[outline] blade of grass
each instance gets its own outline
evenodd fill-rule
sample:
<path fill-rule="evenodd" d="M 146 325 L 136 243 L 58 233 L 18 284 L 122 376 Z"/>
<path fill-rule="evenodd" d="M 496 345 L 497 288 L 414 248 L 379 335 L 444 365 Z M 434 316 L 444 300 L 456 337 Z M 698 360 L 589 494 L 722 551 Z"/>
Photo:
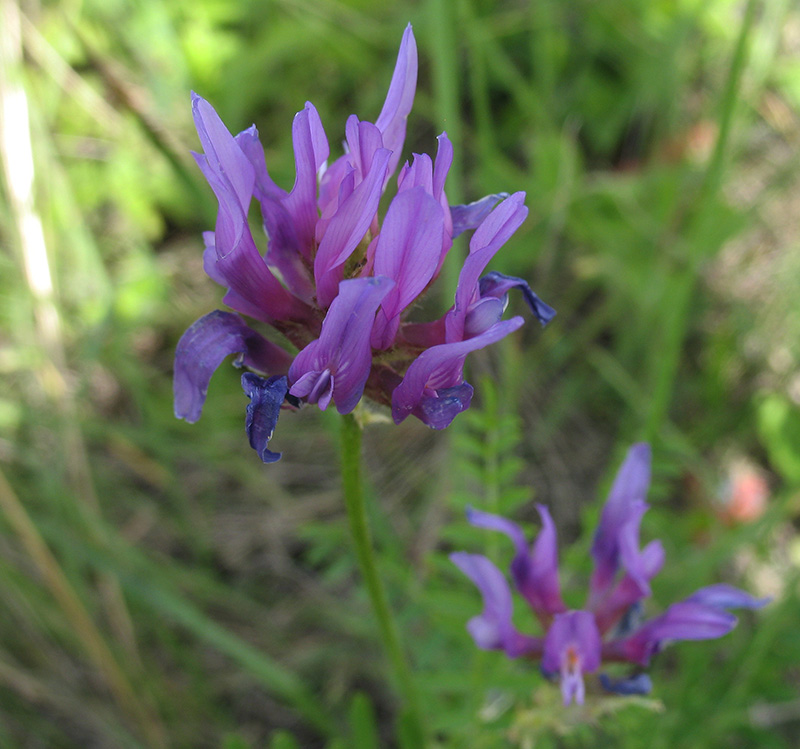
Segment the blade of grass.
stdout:
<path fill-rule="evenodd" d="M 4 473 L 0 470 L 0 508 L 67 618 L 95 666 L 102 675 L 118 703 L 140 728 L 150 745 L 156 747 L 167 747 L 158 717 L 140 699 L 72 586 L 5 477 Z"/>
<path fill-rule="evenodd" d="M 688 248 L 693 241 L 698 244 L 689 255 L 686 267 L 675 277 L 665 298 L 663 327 L 666 336 L 658 348 L 656 373 L 651 391 L 650 406 L 644 427 L 644 440 L 654 441 L 663 423 L 670 404 L 681 354 L 688 330 L 690 312 L 701 263 L 707 257 L 709 249 L 702 244 L 705 224 L 712 217 L 704 209 L 719 192 L 729 148 L 729 143 L 748 53 L 748 45 L 756 20 L 757 0 L 749 0 L 746 6 L 730 65 L 722 98 L 719 119 L 719 131 L 713 152 L 694 202 L 697 209 L 689 219 L 685 235 Z"/>

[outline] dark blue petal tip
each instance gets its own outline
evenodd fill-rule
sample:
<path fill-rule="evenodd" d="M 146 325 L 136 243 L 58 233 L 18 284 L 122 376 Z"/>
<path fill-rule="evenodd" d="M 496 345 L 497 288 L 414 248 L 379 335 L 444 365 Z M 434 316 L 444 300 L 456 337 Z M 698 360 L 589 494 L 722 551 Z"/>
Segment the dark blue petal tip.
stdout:
<path fill-rule="evenodd" d="M 246 412 L 246 429 L 250 443 L 264 463 L 274 463 L 280 459 L 281 453 L 272 452 L 268 448 L 268 442 L 272 437 L 279 415 L 281 406 L 284 401 L 288 388 L 287 376 L 276 376 L 265 379 L 246 371 L 242 376 L 241 382 L 245 393 L 250 399 Z"/>
<path fill-rule="evenodd" d="M 525 300 L 534 315 L 544 328 L 556 315 L 556 311 L 535 293 L 524 279 L 505 275 L 496 271 L 492 271 L 481 278 L 479 282 L 480 296 L 503 298 L 513 287 L 521 290 Z"/>
<path fill-rule="evenodd" d="M 606 674 L 600 673 L 599 678 L 602 687 L 608 692 L 627 696 L 634 695 L 642 695 L 649 694 L 652 690 L 652 681 L 648 674 L 644 673 L 640 673 L 632 676 L 619 679 L 613 679 Z"/>

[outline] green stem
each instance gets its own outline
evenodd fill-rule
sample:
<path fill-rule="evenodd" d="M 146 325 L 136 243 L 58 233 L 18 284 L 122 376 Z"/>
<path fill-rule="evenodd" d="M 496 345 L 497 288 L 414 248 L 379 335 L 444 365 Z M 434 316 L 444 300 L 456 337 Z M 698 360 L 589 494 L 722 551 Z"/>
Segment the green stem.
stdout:
<path fill-rule="evenodd" d="M 392 668 L 397 687 L 405 703 L 405 715 L 411 729 L 419 740 L 419 745 L 423 746 L 424 731 L 421 711 L 412 673 L 402 646 L 398 629 L 390 609 L 386 592 L 378 570 L 368 522 L 362 475 L 361 457 L 362 429 L 353 415 L 349 414 L 342 417 L 341 442 L 341 462 L 343 491 L 350 529 L 359 565 L 379 627 L 382 640 Z"/>

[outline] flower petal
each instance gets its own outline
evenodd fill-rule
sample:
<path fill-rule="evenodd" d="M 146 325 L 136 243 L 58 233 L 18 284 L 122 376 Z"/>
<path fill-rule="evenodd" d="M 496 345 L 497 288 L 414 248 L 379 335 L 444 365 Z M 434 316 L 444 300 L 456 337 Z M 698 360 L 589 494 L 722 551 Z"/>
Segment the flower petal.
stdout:
<path fill-rule="evenodd" d="M 602 512 L 591 550 L 595 565 L 591 581 L 591 600 L 596 603 L 607 593 L 614 579 L 620 563 L 619 534 L 624 525 L 632 516 L 641 512 L 639 502 L 644 502 L 650 481 L 651 450 L 647 443 L 637 443 L 630 448 L 624 461 L 618 472 Z"/>
<path fill-rule="evenodd" d="M 314 274 L 316 283 L 318 304 L 324 308 L 329 306 L 336 295 L 339 283 L 342 279 L 344 264 L 365 236 L 376 214 L 381 195 L 382 184 L 390 154 L 388 150 L 382 148 L 375 152 L 368 175 L 339 206 L 337 211 L 330 221 L 320 243 L 314 262 Z"/>
<path fill-rule="evenodd" d="M 662 615 L 647 622 L 631 636 L 622 640 L 612 641 L 606 645 L 606 656 L 613 658 L 621 658 L 644 666 L 648 665 L 650 658 L 662 649 L 666 641 L 715 639 L 729 633 L 735 626 L 738 620 L 732 614 L 704 605 L 688 601 L 685 601 L 670 605 Z"/>
<path fill-rule="evenodd" d="M 500 201 L 509 197 L 508 193 L 503 192 L 492 194 L 466 205 L 450 206 L 453 227 L 451 237 L 456 237 L 465 231 L 477 228 Z"/>
<path fill-rule="evenodd" d="M 329 145 L 318 112 L 310 102 L 306 102 L 305 108 L 296 114 L 292 127 L 292 136 L 295 156 L 296 178 L 291 193 L 282 201 L 292 220 L 300 250 L 307 259 L 311 259 L 315 226 L 319 216 L 317 206 L 317 174 L 329 155 Z"/>
<path fill-rule="evenodd" d="M 233 293 L 249 306 L 255 317 L 266 322 L 277 320 L 303 320 L 309 317 L 310 309 L 286 290 L 268 268 L 255 244 L 247 222 L 247 215 L 255 184 L 254 168 L 209 103 L 193 93 L 193 116 L 205 154 L 195 154 L 195 158 L 219 201 L 219 208 L 214 235 L 215 262 L 207 254 L 203 261 L 206 267 L 213 265 L 210 275 L 216 280 L 223 279 Z"/>
<path fill-rule="evenodd" d="M 549 624 L 552 615 L 567 610 L 561 597 L 558 575 L 558 556 L 555 526 L 548 510 L 544 505 L 538 504 L 537 509 L 542 520 L 542 528 L 532 548 L 528 549 L 523 531 L 516 523 L 497 515 L 468 509 L 467 514 L 468 521 L 476 526 L 499 531 L 507 535 L 514 544 L 516 553 L 511 565 L 511 570 L 517 589 L 526 599 L 544 625 Z"/>
<path fill-rule="evenodd" d="M 268 448 L 268 442 L 272 437 L 279 415 L 281 406 L 287 393 L 287 376 L 276 376 L 265 379 L 246 371 L 242 376 L 242 386 L 250 401 L 246 410 L 246 429 L 250 443 L 264 463 L 273 463 L 280 459 L 281 453 L 272 452 Z"/>
<path fill-rule="evenodd" d="M 399 50 L 396 64 L 385 102 L 375 124 L 382 134 L 384 146 L 392 152 L 386 178 L 394 172 L 400 159 L 406 132 L 406 123 L 413 104 L 417 80 L 417 47 L 410 23 L 405 29 Z"/>
<path fill-rule="evenodd" d="M 373 269 L 375 274 L 391 278 L 396 282 L 394 287 L 383 300 L 372 331 L 372 347 L 378 349 L 388 349 L 394 342 L 400 323 L 400 315 L 418 296 L 426 287 L 433 275 L 438 263 L 444 229 L 441 206 L 420 186 L 398 194 L 389 206 L 376 246 Z"/>
<path fill-rule="evenodd" d="M 652 681 L 648 674 L 644 673 L 640 673 L 627 677 L 619 679 L 610 678 L 607 674 L 601 673 L 599 679 L 602 686 L 606 691 L 624 696 L 649 694 L 652 690 Z"/>
<path fill-rule="evenodd" d="M 560 674 L 563 699 L 566 706 L 574 701 L 582 705 L 584 696 L 583 674 L 595 671 L 599 668 L 601 660 L 601 639 L 591 612 L 579 610 L 556 614 L 545 638 L 541 668 L 548 675 Z"/>
<path fill-rule="evenodd" d="M 486 266 L 504 243 L 508 240 L 527 217 L 528 209 L 524 204 L 525 192 L 517 192 L 501 203 L 483 222 L 474 234 L 470 242 L 470 251 L 460 272 L 456 291 L 454 308 L 446 315 L 447 338 L 448 342 L 463 340 L 466 317 L 470 307 L 480 296 L 478 281 Z"/>
<path fill-rule="evenodd" d="M 437 392 L 463 384 L 463 366 L 466 355 L 501 339 L 521 326 L 524 321 L 520 316 L 508 320 L 502 321 L 480 335 L 468 340 L 434 346 L 422 352 L 418 358 L 412 362 L 402 381 L 392 394 L 392 414 L 394 421 L 398 424 L 413 413 L 430 426 L 437 429 L 445 428 L 464 407 L 447 409 L 435 423 L 427 420 L 421 406 L 422 401 L 437 397 Z M 459 400 L 459 404 L 463 406 L 463 401 Z"/>
<path fill-rule="evenodd" d="M 310 393 L 316 388 L 321 394 L 327 391 L 318 384 L 318 379 L 304 378 L 309 373 L 318 373 L 319 378 L 331 377 L 331 391 L 333 400 L 339 413 L 350 413 L 360 399 L 369 374 L 372 361 L 369 336 L 378 306 L 394 285 L 391 279 L 379 276 L 342 281 L 339 286 L 339 293 L 333 301 L 323 322 L 320 337 L 306 346 L 295 358 L 289 370 L 289 380 L 292 384 L 291 394 L 301 397 Z M 324 404 L 320 395 L 320 405 Z"/>
<path fill-rule="evenodd" d="M 510 289 L 519 288 L 532 312 L 539 321 L 543 327 L 552 320 L 556 314 L 555 310 L 540 299 L 532 290 L 527 282 L 523 279 L 505 275 L 496 271 L 492 271 L 480 279 L 479 284 L 481 298 L 492 297 L 504 299 Z"/>
<path fill-rule="evenodd" d="M 195 321 L 184 333 L 176 348 L 174 371 L 174 405 L 176 417 L 185 419 L 191 423 L 196 422 L 200 417 L 211 377 L 226 356 L 234 353 L 241 354 L 236 364 L 252 367 L 264 372 L 277 373 L 287 372 L 291 358 L 289 354 L 248 327 L 237 314 L 216 310 Z"/>
<path fill-rule="evenodd" d="M 715 584 L 699 589 L 684 601 L 700 604 L 714 608 L 725 610 L 735 608 L 759 609 L 773 600 L 769 597 L 756 598 L 744 591 L 726 584 Z"/>
<path fill-rule="evenodd" d="M 541 640 L 523 635 L 516 630 L 512 623 L 512 597 L 507 581 L 498 568 L 485 556 L 460 552 L 449 555 L 451 560 L 478 588 L 483 598 L 484 606 L 483 612 L 469 621 L 467 628 L 479 648 L 489 650 L 504 650 L 510 657 L 541 652 Z"/>

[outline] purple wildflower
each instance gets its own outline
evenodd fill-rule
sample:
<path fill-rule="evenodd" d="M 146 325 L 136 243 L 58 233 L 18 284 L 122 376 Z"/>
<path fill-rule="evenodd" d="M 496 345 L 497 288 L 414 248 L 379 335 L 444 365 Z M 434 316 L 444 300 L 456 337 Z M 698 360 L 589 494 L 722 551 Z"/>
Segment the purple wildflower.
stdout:
<path fill-rule="evenodd" d="M 640 622 L 642 601 L 651 594 L 649 583 L 664 563 L 663 547 L 657 540 L 639 549 L 639 526 L 647 508 L 645 498 L 650 478 L 650 447 L 642 442 L 630 448 L 604 506 L 592 549 L 594 566 L 586 608 L 568 611 L 562 600 L 559 586 L 555 529 L 547 509 L 537 505 L 543 528 L 530 549 L 520 526 L 498 515 L 468 510 L 468 520 L 473 525 L 502 532 L 512 540 L 516 552 L 511 564 L 511 575 L 515 585 L 543 626 L 545 637 L 531 637 L 517 631 L 512 622 L 512 595 L 507 580 L 492 562 L 484 556 L 459 552 L 451 555 L 452 562 L 476 584 L 483 597 L 484 611 L 468 623 L 468 629 L 479 649 L 502 650 L 510 657 L 540 657 L 543 674 L 560 680 L 564 704 L 583 703 L 585 692 L 583 674 L 597 672 L 603 662 L 623 661 L 643 668 L 669 641 L 714 639 L 729 633 L 738 621 L 727 608 L 760 608 L 769 599 L 757 599 L 736 588 L 722 584 L 704 587 L 649 621 Z M 600 673 L 599 682 L 606 691 L 622 694 L 642 694 L 651 691 L 648 675 L 638 672 L 619 680 Z"/>
<path fill-rule="evenodd" d="M 208 275 L 227 289 L 223 302 L 237 313 L 216 311 L 199 319 L 183 335 L 175 352 L 175 415 L 191 422 L 199 420 L 211 376 L 228 354 L 237 354 L 236 365 L 248 368 L 241 381 L 248 398 L 246 425 L 251 444 L 266 463 L 281 457 L 267 448 L 281 407 L 315 403 L 324 411 L 332 402 L 340 413 L 350 413 L 364 395 L 391 408 L 396 423 L 412 414 L 434 429 L 442 429 L 470 404 L 473 390 L 462 374 L 466 355 L 503 338 L 524 323 L 521 317 L 502 320 L 510 289 L 519 289 L 536 317 L 544 326 L 556 313 L 536 296 L 524 280 L 492 272 L 482 276 L 490 260 L 526 218 L 525 193 L 498 193 L 464 206 L 450 206 L 444 189 L 454 152 L 446 133 L 440 134 L 435 158 L 419 153 L 399 169 L 396 193 L 381 221 L 378 214 L 380 200 L 399 164 L 417 81 L 417 46 L 410 25 L 405 31 L 384 106 L 374 124 L 352 115 L 346 122 L 344 154 L 328 165 L 329 145 L 320 117 L 310 102 L 296 115 L 292 127 L 296 177 L 291 191 L 282 190 L 270 177 L 255 125 L 233 137 L 208 102 L 193 94 L 193 114 L 203 153 L 194 156 L 220 203 L 215 230 L 205 233 L 204 267 Z M 407 321 L 408 310 L 436 279 L 455 236 L 474 230 L 451 308 L 441 319 L 424 324 Z M 264 255 L 257 247 L 247 220 L 251 201 L 257 201 L 268 240 Z M 295 355 L 258 333 L 239 314 L 276 329 L 299 353 Z"/>

